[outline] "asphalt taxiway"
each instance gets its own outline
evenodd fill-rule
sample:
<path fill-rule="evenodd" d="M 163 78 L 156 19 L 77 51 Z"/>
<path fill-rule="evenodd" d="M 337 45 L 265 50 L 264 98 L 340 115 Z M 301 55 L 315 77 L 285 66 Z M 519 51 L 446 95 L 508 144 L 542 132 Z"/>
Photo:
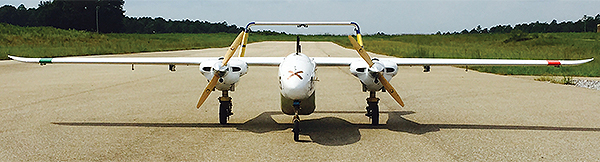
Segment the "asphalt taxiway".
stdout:
<path fill-rule="evenodd" d="M 520 161 L 528 160 L 573 161 L 600 161 L 600 91 L 535 81 L 527 79 L 476 72 L 452 67 L 434 66 L 429 73 L 422 73 L 422 67 L 399 67 L 399 74 L 391 81 L 407 106 L 401 108 L 387 93 L 379 93 L 381 113 L 380 126 L 371 126 L 365 112 L 367 93 L 362 92 L 360 82 L 349 73 L 348 67 L 318 67 L 317 74 L 319 81 L 316 86 L 317 113 L 302 117 L 300 142 L 293 142 L 291 128 L 291 116 L 283 115 L 279 107 L 279 92 L 276 67 L 252 66 L 231 94 L 234 106 L 229 125 L 218 125 L 218 93 L 213 93 L 199 110 L 194 107 L 207 82 L 196 66 L 177 66 L 177 72 L 170 72 L 166 65 L 136 65 L 133 72 L 130 65 L 78 65 L 50 64 L 45 66 L 0 60 L 0 160 L 5 161 L 203 161 L 386 161 Z M 295 42 L 262 42 L 248 45 L 246 57 L 284 56 L 295 51 Z M 355 51 L 325 42 L 302 42 L 303 53 L 316 57 L 358 57 Z M 136 57 L 223 56 L 227 48 L 212 49 L 102 56 L 90 57 Z"/>

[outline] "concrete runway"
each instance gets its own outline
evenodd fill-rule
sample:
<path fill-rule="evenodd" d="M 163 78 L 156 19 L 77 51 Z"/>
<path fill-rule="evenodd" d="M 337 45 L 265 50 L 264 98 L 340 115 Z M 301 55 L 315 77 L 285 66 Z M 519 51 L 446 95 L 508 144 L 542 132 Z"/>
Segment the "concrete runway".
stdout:
<path fill-rule="evenodd" d="M 232 94 L 234 112 L 229 125 L 218 125 L 218 93 L 213 93 L 199 110 L 195 108 L 197 100 L 207 82 L 195 66 L 177 66 L 177 72 L 169 72 L 167 66 L 136 65 L 133 72 L 130 65 L 74 65 L 56 64 L 44 66 L 0 60 L 0 161 L 262 161 L 512 161 L 600 161 L 600 91 L 534 81 L 529 79 L 481 73 L 450 67 L 432 67 L 432 73 L 422 73 L 422 67 L 399 67 L 399 73 L 391 82 L 399 92 L 407 106 L 402 109 L 387 93 L 380 93 L 381 126 L 371 126 L 368 118 L 364 116 L 367 93 L 362 93 L 359 81 L 349 73 L 348 67 L 319 67 L 317 73 L 317 113 L 301 117 L 302 134 L 299 138 L 308 142 L 294 142 L 292 138 L 291 117 L 280 113 L 277 74 L 277 67 L 251 67 Z M 295 51 L 294 42 L 263 42 L 248 45 L 247 56 L 284 56 Z M 329 43 L 302 42 L 304 52 L 310 56 L 321 57 L 329 56 L 358 57 L 355 51 Z M 135 54 L 103 57 L 186 56 L 220 56 L 225 54 L 226 48 L 213 49 Z"/>

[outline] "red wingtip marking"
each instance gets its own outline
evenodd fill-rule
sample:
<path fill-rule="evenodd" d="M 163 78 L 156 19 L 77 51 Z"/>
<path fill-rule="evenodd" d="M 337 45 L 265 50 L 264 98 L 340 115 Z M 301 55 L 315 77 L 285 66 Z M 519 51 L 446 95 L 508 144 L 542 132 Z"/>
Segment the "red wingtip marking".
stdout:
<path fill-rule="evenodd" d="M 554 60 L 547 60 L 549 66 L 550 65 L 561 65 L 560 61 Z"/>

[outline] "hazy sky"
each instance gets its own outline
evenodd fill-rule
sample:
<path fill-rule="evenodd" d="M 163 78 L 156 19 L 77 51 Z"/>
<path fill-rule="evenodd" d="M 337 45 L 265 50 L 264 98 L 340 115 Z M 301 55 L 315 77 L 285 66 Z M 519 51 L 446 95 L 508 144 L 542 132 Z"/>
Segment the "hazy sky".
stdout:
<path fill-rule="evenodd" d="M 409 34 L 419 33 L 430 34 L 438 31 L 447 32 L 460 31 L 464 29 L 470 30 L 478 25 L 487 28 L 500 24 L 515 24 L 539 21 L 548 23 L 554 19 L 558 21 L 575 21 L 583 17 L 583 15 L 596 16 L 600 11 L 600 0 L 126 0 L 124 7 L 127 16 L 136 17 L 145 16 L 156 17 L 160 16 L 166 19 L 196 19 L 217 22 L 225 21 L 230 24 L 244 26 L 251 21 L 354 21 L 359 24 L 363 33 L 372 34 L 380 31 L 389 34 Z M 307 29 L 298 29 L 294 27 L 256 27 L 252 29 L 269 29 L 291 33 L 327 33 L 340 34 L 353 33 L 352 27 L 311 27 Z M 1 4 L 11 4 L 17 6 L 22 3 L 27 7 L 36 7 L 40 0 L 2 0 Z"/>

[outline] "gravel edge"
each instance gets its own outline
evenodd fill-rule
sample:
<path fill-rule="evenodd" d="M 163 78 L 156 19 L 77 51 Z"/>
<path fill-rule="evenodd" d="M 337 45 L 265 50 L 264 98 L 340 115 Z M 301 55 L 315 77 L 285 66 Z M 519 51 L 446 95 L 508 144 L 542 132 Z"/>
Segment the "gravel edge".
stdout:
<path fill-rule="evenodd" d="M 577 87 L 589 88 L 590 89 L 600 90 L 600 81 L 594 80 L 573 80 L 574 85 Z"/>

